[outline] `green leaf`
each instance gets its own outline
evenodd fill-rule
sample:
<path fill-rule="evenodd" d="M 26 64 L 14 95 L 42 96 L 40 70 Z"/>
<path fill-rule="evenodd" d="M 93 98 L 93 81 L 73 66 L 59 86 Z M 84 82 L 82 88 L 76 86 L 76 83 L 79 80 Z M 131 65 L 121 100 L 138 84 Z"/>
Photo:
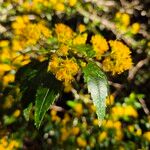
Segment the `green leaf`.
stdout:
<path fill-rule="evenodd" d="M 29 119 L 32 107 L 33 104 L 31 102 L 25 110 L 24 108 L 23 114 L 27 122 L 28 120 L 29 122 Z"/>
<path fill-rule="evenodd" d="M 92 48 L 92 46 L 87 44 L 85 45 L 86 44 L 82 44 L 80 45 L 76 45 L 72 48 L 75 48 L 75 51 L 79 52 L 78 53 L 90 58 L 91 58 L 95 56 L 95 52 Z"/>
<path fill-rule="evenodd" d="M 98 117 L 98 119 L 102 120 L 104 118 L 106 110 L 106 106 L 105 102 L 106 98 L 108 95 L 108 83 L 106 75 L 104 73 L 97 64 L 93 62 L 89 62 L 87 66 L 83 69 L 84 74 L 84 78 L 87 83 L 88 89 L 88 90 L 91 94 L 91 96 L 93 100 L 93 102 L 96 108 L 96 112 Z"/>
<path fill-rule="evenodd" d="M 50 107 L 59 95 L 59 93 L 53 89 L 43 87 L 39 87 L 37 91 L 35 105 L 35 124 L 37 128 L 39 128 L 43 119 L 45 114 Z"/>

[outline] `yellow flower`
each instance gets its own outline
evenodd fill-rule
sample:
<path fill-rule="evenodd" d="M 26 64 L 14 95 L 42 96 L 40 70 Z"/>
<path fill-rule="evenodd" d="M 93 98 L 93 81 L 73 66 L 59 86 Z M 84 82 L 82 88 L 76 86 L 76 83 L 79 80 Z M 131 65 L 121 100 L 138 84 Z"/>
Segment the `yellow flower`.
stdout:
<path fill-rule="evenodd" d="M 69 0 L 69 6 L 71 6 L 71 7 L 75 5 L 77 2 L 77 0 Z"/>
<path fill-rule="evenodd" d="M 71 132 L 73 135 L 78 135 L 79 131 L 80 133 L 80 128 L 78 127 L 72 127 Z"/>
<path fill-rule="evenodd" d="M 116 130 L 116 134 L 115 139 L 118 140 L 122 140 L 123 136 L 123 130 L 122 132 L 121 128 L 117 129 Z"/>
<path fill-rule="evenodd" d="M 6 85 L 7 87 L 8 83 L 13 82 L 15 78 L 14 74 L 8 74 L 3 77 L 3 83 L 5 87 Z"/>
<path fill-rule="evenodd" d="M 77 140 L 77 144 L 81 147 L 86 147 L 87 145 L 87 144 L 86 140 L 82 137 L 78 137 Z"/>
<path fill-rule="evenodd" d="M 131 31 L 133 34 L 137 34 L 139 32 L 140 28 L 140 24 L 138 23 L 133 23 L 131 27 Z"/>
<path fill-rule="evenodd" d="M 117 118 L 125 116 L 124 115 L 124 108 L 121 106 L 114 106 L 111 111 L 112 111 L 112 114 L 113 118 Z"/>
<path fill-rule="evenodd" d="M 66 25 L 59 23 L 61 24 L 56 24 L 55 26 L 55 30 L 57 37 L 60 42 L 64 43 L 68 42 L 67 43 L 71 40 L 72 40 L 74 32 L 73 32 L 71 28 Z"/>
<path fill-rule="evenodd" d="M 143 136 L 146 140 L 150 142 L 150 131 L 148 131 L 144 133 Z"/>
<path fill-rule="evenodd" d="M 93 125 L 98 126 L 99 124 L 99 120 L 98 119 L 94 119 L 93 121 Z"/>
<path fill-rule="evenodd" d="M 63 81 L 63 82 L 65 86 L 65 87 L 71 84 L 71 83 L 74 79 L 74 77 L 77 73 L 79 68 L 77 64 L 71 59 L 66 59 L 58 58 L 57 55 L 52 55 L 52 59 L 49 64 L 48 69 L 48 71 L 52 71 L 55 75 L 58 80 Z"/>
<path fill-rule="evenodd" d="M 61 129 L 61 140 L 63 141 L 67 140 L 68 136 L 69 138 L 70 132 L 64 127 L 62 128 Z"/>
<path fill-rule="evenodd" d="M 47 38 L 52 36 L 50 35 L 52 34 L 50 30 L 45 26 L 44 22 L 39 22 L 37 25 L 37 27 L 41 34 L 42 35 Z"/>
<path fill-rule="evenodd" d="M 7 47 L 9 45 L 9 41 L 5 40 L 1 40 L 3 41 L 0 41 L 0 47 Z"/>
<path fill-rule="evenodd" d="M 129 125 L 128 128 L 129 132 L 133 133 L 134 131 L 134 126 L 133 125 Z"/>
<path fill-rule="evenodd" d="M 127 106 L 114 106 L 112 109 L 112 117 L 118 119 L 116 118 L 127 117 L 132 117 L 137 118 L 138 117 L 138 113 L 137 113 L 136 109 L 135 109 L 131 106 L 129 105 L 125 105 Z"/>
<path fill-rule="evenodd" d="M 99 133 L 98 140 L 100 142 L 104 141 L 107 137 L 108 136 L 106 131 L 102 131 L 104 132 Z"/>
<path fill-rule="evenodd" d="M 118 11 L 115 15 L 116 19 L 120 19 L 122 14 L 119 12 Z"/>
<path fill-rule="evenodd" d="M 131 52 L 129 48 L 121 42 L 119 41 L 111 41 L 113 40 L 109 41 L 111 48 L 111 52 L 109 56 L 106 56 L 102 64 L 103 64 L 103 69 L 106 71 L 111 71 L 113 75 L 122 73 L 123 72 L 126 70 L 130 69 L 132 65 L 132 60 L 130 54 Z"/>
<path fill-rule="evenodd" d="M 13 48 L 15 50 L 20 50 L 27 47 L 28 46 L 35 45 L 39 40 L 39 39 L 44 37 L 47 38 L 51 36 L 51 31 L 42 23 L 44 22 L 34 23 L 30 22 L 30 21 L 28 16 L 24 16 L 20 17 L 17 17 L 16 21 L 12 23 L 12 27 L 14 31 Z"/>
<path fill-rule="evenodd" d="M 18 117 L 19 117 L 21 113 L 19 109 L 18 109 L 14 111 L 13 116 L 17 118 Z"/>
<path fill-rule="evenodd" d="M 79 24 L 78 27 L 79 32 L 81 33 L 85 31 L 86 30 L 86 26 L 82 24 Z"/>
<path fill-rule="evenodd" d="M 142 130 L 139 128 L 138 128 L 135 133 L 136 136 L 141 136 L 142 134 Z"/>
<path fill-rule="evenodd" d="M 106 100 L 106 105 L 113 105 L 114 103 L 114 97 L 115 96 L 111 95 L 107 97 Z"/>
<path fill-rule="evenodd" d="M 129 14 L 123 13 L 121 16 L 121 23 L 125 26 L 127 27 L 130 23 L 130 18 Z"/>
<path fill-rule="evenodd" d="M 113 128 L 114 126 L 114 122 L 111 120 L 106 120 L 105 124 L 104 122 L 103 124 L 105 128 Z"/>
<path fill-rule="evenodd" d="M 130 116 L 136 118 L 138 117 L 138 112 L 137 114 L 136 108 L 135 110 L 132 106 L 128 105 L 124 107 L 124 115 L 126 116 Z"/>
<path fill-rule="evenodd" d="M 12 68 L 10 65 L 6 64 L 0 64 L 0 74 L 6 71 L 10 71 Z"/>
<path fill-rule="evenodd" d="M 82 115 L 83 111 L 83 107 L 81 103 L 77 103 L 73 109 L 74 109 L 78 116 Z"/>
<path fill-rule="evenodd" d="M 121 122 L 119 121 L 115 121 L 113 125 L 115 127 L 113 128 L 120 129 L 121 127 Z"/>
<path fill-rule="evenodd" d="M 101 57 L 104 53 L 105 52 L 109 49 L 106 39 L 101 35 L 97 35 L 99 34 L 92 36 L 91 41 L 91 42 L 93 46 L 93 48 L 96 53 L 96 57 L 97 59 L 101 59 Z"/>
<path fill-rule="evenodd" d="M 68 54 L 69 47 L 66 45 L 62 44 L 57 52 L 58 55 L 63 56 L 67 56 Z"/>
<path fill-rule="evenodd" d="M 61 120 L 59 116 L 57 116 L 57 111 L 55 110 L 51 110 L 51 113 L 50 111 L 52 121 L 56 122 L 54 121 L 59 122 L 61 121 L 59 120 Z"/>
<path fill-rule="evenodd" d="M 70 116 L 67 114 L 65 114 L 63 119 L 62 122 L 63 126 L 64 125 L 68 122 L 70 121 Z"/>
<path fill-rule="evenodd" d="M 56 11 L 64 11 L 65 9 L 65 7 L 63 3 L 58 2 L 57 4 L 56 2 L 56 5 L 54 7 Z"/>
<path fill-rule="evenodd" d="M 76 45 L 85 44 L 87 39 L 87 33 L 83 33 L 85 34 L 80 34 L 76 36 L 73 40 L 73 44 Z"/>

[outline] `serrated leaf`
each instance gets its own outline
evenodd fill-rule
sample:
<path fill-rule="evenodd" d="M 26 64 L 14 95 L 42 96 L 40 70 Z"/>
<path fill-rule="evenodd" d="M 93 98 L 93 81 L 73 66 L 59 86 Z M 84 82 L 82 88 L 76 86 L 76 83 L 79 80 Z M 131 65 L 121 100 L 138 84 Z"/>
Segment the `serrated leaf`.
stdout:
<path fill-rule="evenodd" d="M 87 44 L 86 45 L 84 44 L 80 44 L 82 45 L 78 45 L 74 46 L 75 50 L 76 51 L 80 54 L 81 54 L 87 57 L 91 58 L 95 56 L 95 52 L 92 48 L 92 46 Z"/>
<path fill-rule="evenodd" d="M 50 107 L 59 95 L 59 93 L 53 89 L 43 87 L 39 87 L 37 91 L 35 105 L 35 124 L 37 128 L 39 128 L 43 119 L 45 114 Z"/>
<path fill-rule="evenodd" d="M 108 95 L 108 83 L 106 75 L 104 73 L 97 64 L 93 62 L 89 62 L 87 66 L 83 69 L 84 74 L 84 78 L 87 83 L 88 89 L 88 90 L 91 94 L 91 96 L 93 100 L 93 102 L 96 108 L 96 112 L 99 119 L 102 120 L 104 118 L 106 110 L 106 106 L 105 102 L 106 98 Z"/>
<path fill-rule="evenodd" d="M 25 110 L 24 108 L 23 114 L 27 122 L 28 120 L 29 122 L 29 119 L 32 107 L 32 103 L 31 102 Z"/>

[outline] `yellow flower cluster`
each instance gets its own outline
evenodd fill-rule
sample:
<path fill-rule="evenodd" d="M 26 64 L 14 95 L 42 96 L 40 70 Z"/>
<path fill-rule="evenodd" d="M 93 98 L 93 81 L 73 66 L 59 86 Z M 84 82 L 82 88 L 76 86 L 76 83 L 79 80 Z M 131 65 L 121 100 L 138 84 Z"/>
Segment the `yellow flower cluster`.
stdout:
<path fill-rule="evenodd" d="M 137 34 L 139 32 L 140 28 L 140 24 L 137 22 L 136 22 L 132 24 L 130 24 L 130 18 L 129 14 L 125 13 L 123 13 L 117 12 L 116 14 L 116 18 L 117 22 L 116 25 L 118 28 L 119 29 L 120 29 L 126 32 L 130 31 L 132 34 Z"/>
<path fill-rule="evenodd" d="M 63 81 L 64 85 L 67 86 L 71 84 L 71 83 L 74 79 L 74 77 L 77 73 L 79 69 L 79 68 L 76 62 L 72 59 L 63 59 L 54 54 L 55 55 L 53 55 L 48 67 L 48 70 L 55 74 L 56 78 L 61 81 Z"/>
<path fill-rule="evenodd" d="M 60 11 L 58 12 L 63 12 L 67 9 L 67 5 L 68 6 L 72 7 L 76 5 L 77 1 L 78 0 L 29 0 L 31 1 L 27 0 L 21 1 L 22 2 L 15 0 L 11 0 L 11 1 L 16 3 L 17 4 L 21 7 L 22 7 L 24 11 L 31 12 L 29 11 L 35 12 L 39 14 L 43 12 L 41 11 L 44 11 L 45 8 L 49 8 L 53 10 Z"/>
<path fill-rule="evenodd" d="M 104 53 L 105 52 L 109 49 L 106 39 L 101 35 L 94 35 L 93 37 L 92 35 L 91 42 L 93 46 L 93 49 L 96 53 L 96 57 L 98 60 L 101 59 L 101 58 Z"/>
<path fill-rule="evenodd" d="M 77 144 L 81 147 L 85 148 L 87 145 L 87 144 L 86 140 L 82 137 L 78 137 L 77 140 Z"/>
<path fill-rule="evenodd" d="M 87 39 L 87 33 L 83 33 L 85 34 L 80 34 L 76 36 L 73 40 L 73 44 L 76 45 L 85 44 Z"/>
<path fill-rule="evenodd" d="M 142 131 L 141 128 L 140 128 L 136 125 L 129 125 L 128 128 L 129 132 L 134 135 L 137 136 L 141 136 L 142 135 Z"/>
<path fill-rule="evenodd" d="M 122 73 L 122 72 L 131 68 L 132 64 L 132 60 L 130 54 L 131 52 L 129 48 L 121 42 L 119 41 L 111 41 L 113 40 L 109 41 L 109 43 L 111 47 L 111 52 L 109 56 L 105 57 L 104 61 L 102 62 L 104 71 L 108 71 L 112 72 L 113 75 Z"/>
<path fill-rule="evenodd" d="M 21 16 L 17 17 L 17 18 L 15 22 L 13 22 L 12 27 L 14 31 L 13 49 L 14 50 L 22 50 L 22 49 L 27 47 L 28 46 L 35 45 L 39 40 L 40 39 L 51 37 L 51 31 L 45 26 L 43 22 L 35 23 L 31 23 L 28 16 Z"/>
<path fill-rule="evenodd" d="M 61 24 L 56 24 L 55 27 L 55 31 L 59 42 L 66 43 L 71 42 L 72 38 L 73 38 L 74 34 L 73 30 L 68 26 L 64 24 L 60 23 Z"/>
<path fill-rule="evenodd" d="M 135 108 L 130 105 L 120 106 L 121 105 L 117 106 L 114 106 L 112 109 L 113 118 L 117 118 L 116 119 L 124 117 L 132 117 L 137 118 L 138 116 L 138 114 Z"/>
<path fill-rule="evenodd" d="M 102 126 L 107 130 L 108 129 L 115 129 L 115 139 L 118 140 L 122 140 L 123 136 L 122 127 L 121 122 L 117 120 L 118 121 L 110 120 L 105 120 L 102 122 Z"/>
<path fill-rule="evenodd" d="M 19 148 L 20 146 L 19 142 L 15 140 L 12 140 L 8 141 L 7 137 L 4 137 L 0 139 L 0 150 L 13 150 Z"/>
<path fill-rule="evenodd" d="M 117 12 L 116 15 L 116 19 L 118 19 L 123 26 L 127 27 L 130 23 L 130 18 L 129 14 L 125 13 L 123 13 Z"/>

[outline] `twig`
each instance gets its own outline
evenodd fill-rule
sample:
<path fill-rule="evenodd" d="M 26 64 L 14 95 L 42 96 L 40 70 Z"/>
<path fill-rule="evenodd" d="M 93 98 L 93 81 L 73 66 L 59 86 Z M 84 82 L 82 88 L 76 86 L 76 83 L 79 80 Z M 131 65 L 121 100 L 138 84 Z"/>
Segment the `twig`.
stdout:
<path fill-rule="evenodd" d="M 106 28 L 114 33 L 117 37 L 118 38 L 120 38 L 126 42 L 126 44 L 130 45 L 133 46 L 131 45 L 136 45 L 137 42 L 132 38 L 128 36 L 125 35 L 125 33 L 119 30 L 118 31 L 114 23 L 110 22 L 110 21 L 103 17 L 99 17 L 96 12 L 95 13 L 93 9 L 92 12 L 94 13 L 89 13 L 89 12 L 85 10 L 80 7 L 77 8 L 78 13 L 79 13 L 88 18 L 90 18 L 88 19 L 94 22 L 97 22 L 101 24 Z"/>
<path fill-rule="evenodd" d="M 137 66 L 134 66 L 130 71 L 129 69 L 128 79 L 127 77 L 128 81 L 129 81 L 133 79 L 135 75 L 141 67 L 149 62 L 149 57 L 146 58 L 140 61 L 135 65 Z"/>
<path fill-rule="evenodd" d="M 149 115 L 150 114 L 149 110 L 146 105 L 144 99 L 139 99 L 139 101 L 141 104 L 144 111 L 146 115 Z"/>

